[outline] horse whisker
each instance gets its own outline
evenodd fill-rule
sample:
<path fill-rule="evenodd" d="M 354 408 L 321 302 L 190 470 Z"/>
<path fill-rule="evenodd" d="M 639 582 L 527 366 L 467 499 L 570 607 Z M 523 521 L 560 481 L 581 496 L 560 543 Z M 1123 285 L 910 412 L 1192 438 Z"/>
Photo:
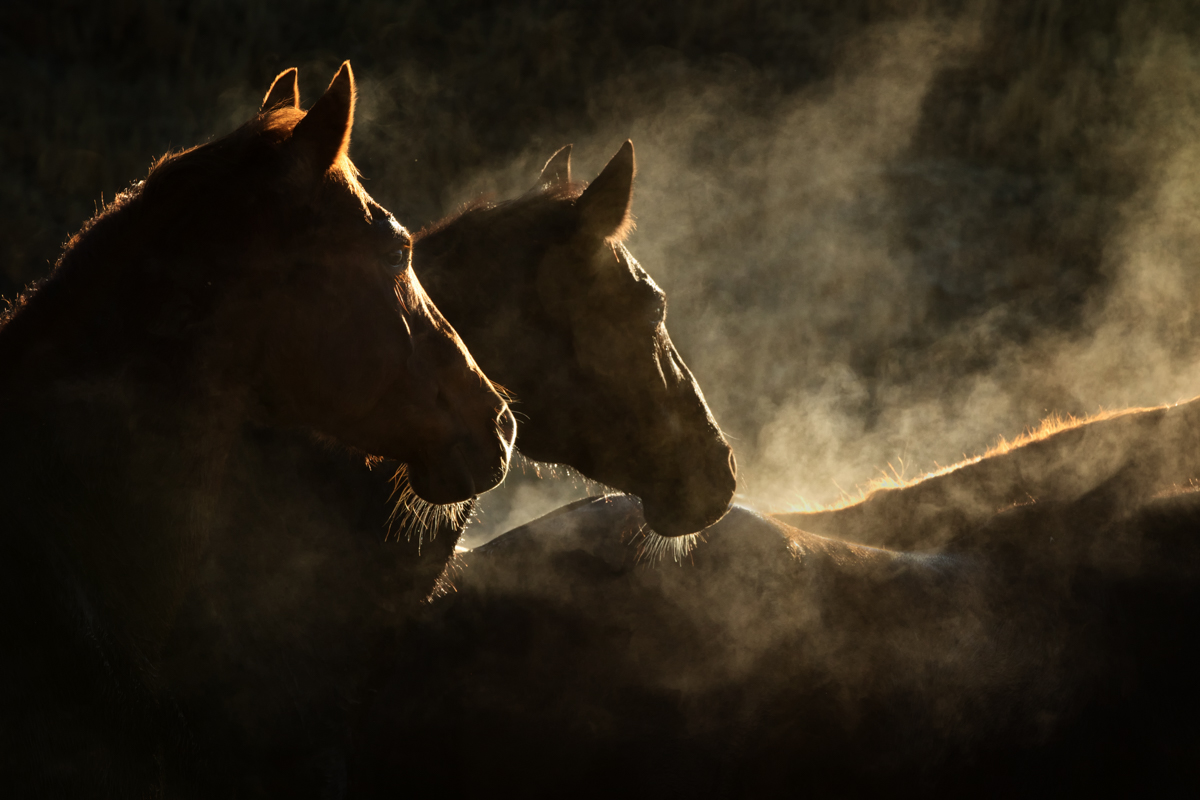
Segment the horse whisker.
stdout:
<path fill-rule="evenodd" d="M 395 533 L 397 541 L 402 537 L 408 540 L 417 535 L 418 552 L 423 541 L 432 541 L 443 529 L 462 530 L 470 519 L 476 504 L 470 499 L 456 503 L 444 505 L 435 505 L 420 498 L 411 487 L 407 472 L 407 465 L 401 464 L 392 477 L 393 488 L 389 500 L 395 502 L 388 520 L 388 529 L 385 539 Z"/>

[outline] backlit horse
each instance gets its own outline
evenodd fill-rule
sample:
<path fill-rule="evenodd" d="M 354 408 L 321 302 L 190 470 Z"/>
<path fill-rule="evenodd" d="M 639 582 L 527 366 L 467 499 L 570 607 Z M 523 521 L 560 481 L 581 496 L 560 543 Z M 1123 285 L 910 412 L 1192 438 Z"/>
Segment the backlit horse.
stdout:
<path fill-rule="evenodd" d="M 568 145 L 551 158 L 534 190 L 513 201 L 475 206 L 416 235 L 413 267 L 488 375 L 515 393 L 526 419 L 520 438 L 520 451 L 534 460 L 569 464 L 589 478 L 640 497 L 648 524 L 660 535 L 675 536 L 696 532 L 719 520 L 728 508 L 737 483 L 733 456 L 693 376 L 672 343 L 665 324 L 667 297 L 621 243 L 628 232 L 635 166 L 633 146 L 628 141 L 587 187 L 571 182 Z"/>
<path fill-rule="evenodd" d="M 774 516 L 787 524 L 813 532 L 883 547 L 937 551 L 978 528 L 1003 509 L 1039 502 L 1072 502 L 1105 485 L 1124 494 L 1126 507 L 1185 486 L 1200 477 L 1200 465 L 1195 456 L 1195 431 L 1200 429 L 1200 399 L 1166 406 L 1108 412 L 1084 420 L 1049 418 L 1038 429 L 998 446 L 982 457 L 970 459 L 899 487 L 877 488 L 856 501 L 816 511 L 779 513 Z"/>
<path fill-rule="evenodd" d="M 14 795 L 158 796 L 189 755 L 188 735 L 161 680 L 161 649 L 207 549 L 229 525 L 231 487 L 246 425 L 302 431 L 336 446 L 405 463 L 412 490 L 431 503 L 455 503 L 493 486 L 504 477 L 515 433 L 512 415 L 411 274 L 409 235 L 363 191 L 347 153 L 354 111 L 354 80 L 348 62 L 307 114 L 298 108 L 294 70 L 282 74 L 268 92 L 263 111 L 228 137 L 157 160 L 147 177 L 102 211 L 71 240 L 53 274 L 8 315 L 0 332 L 0 415 L 7 433 L 0 482 L 5 511 L 0 545 L 4 654 L 0 659 L 0 772 Z"/>
<path fill-rule="evenodd" d="M 396 535 L 412 520 L 389 520 L 392 465 L 371 468 L 300 438 L 258 429 L 238 465 L 247 475 L 228 543 L 213 549 L 202 579 L 172 640 L 166 672 L 194 729 L 222 765 L 214 793 L 232 784 L 269 787 L 269 794 L 294 796 L 321 791 L 322 781 L 344 769 L 346 712 L 365 701 L 373 670 L 390 676 L 389 659 L 407 657 L 410 648 L 403 629 L 453 554 L 460 528 L 410 526 L 408 538 Z M 430 228 L 414 246 L 414 267 L 437 301 L 456 308 L 455 328 L 521 405 L 520 448 L 536 458 L 581 469 L 593 477 L 619 476 L 623 487 L 650 499 L 660 511 L 682 515 L 669 531 L 692 531 L 724 513 L 735 485 L 730 452 L 697 386 L 672 346 L 662 323 L 665 297 L 624 248 L 588 231 L 595 204 L 610 205 L 602 233 L 616 234 L 627 213 L 633 175 L 632 147 L 627 144 L 586 191 L 569 181 L 569 147 L 554 155 L 531 191 L 517 200 L 473 207 Z M 555 281 L 555 293 L 542 295 L 541 283 Z M 605 419 L 604 437 L 589 429 Z M 603 188 L 615 180 L 619 193 Z"/>

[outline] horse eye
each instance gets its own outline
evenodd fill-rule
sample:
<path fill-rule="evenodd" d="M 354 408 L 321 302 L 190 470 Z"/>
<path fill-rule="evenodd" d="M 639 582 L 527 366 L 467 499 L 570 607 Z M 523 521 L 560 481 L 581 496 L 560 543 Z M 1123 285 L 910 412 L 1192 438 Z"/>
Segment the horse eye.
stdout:
<path fill-rule="evenodd" d="M 411 238 L 407 231 L 392 217 L 389 215 L 373 223 L 387 238 L 384 260 L 390 274 L 398 276 L 404 273 L 410 265 L 411 249 Z"/>
<path fill-rule="evenodd" d="M 399 249 L 390 251 L 385 255 L 385 262 L 390 273 L 395 276 L 400 276 L 408 269 L 411 249 L 408 245 Z"/>

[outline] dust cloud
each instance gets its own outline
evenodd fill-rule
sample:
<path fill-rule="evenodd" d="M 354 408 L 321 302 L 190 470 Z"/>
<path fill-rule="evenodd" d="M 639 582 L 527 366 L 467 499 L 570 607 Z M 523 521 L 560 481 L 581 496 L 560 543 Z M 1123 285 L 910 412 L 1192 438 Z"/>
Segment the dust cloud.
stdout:
<path fill-rule="evenodd" d="M 1015 18 L 996 6 L 978 6 L 961 14 L 871 25 L 847 43 L 831 77 L 785 93 L 749 64 L 731 56 L 700 69 L 669 51 L 649 51 L 627 72 L 592 89 L 587 125 L 545 134 L 548 145 L 473 174 L 447 194 L 460 203 L 485 193 L 504 198 L 527 190 L 542 160 L 561 144 L 573 142 L 575 179 L 593 178 L 626 136 L 636 144 L 639 170 L 633 209 L 639 225 L 628 246 L 669 295 L 668 329 L 732 441 L 739 463 L 739 502 L 764 510 L 802 509 L 856 497 L 870 484 L 896 482 L 983 452 L 1001 436 L 1012 438 L 1051 414 L 1081 415 L 1124 406 L 1170 403 L 1200 394 L 1199 273 L 1191 264 L 1200 234 L 1196 216 L 1200 153 L 1194 134 L 1200 102 L 1196 44 L 1160 18 L 1120 8 L 1089 31 L 1032 3 L 1032 18 Z M 485 497 L 466 543 L 474 545 L 587 492 L 588 487 L 554 478 L 532 486 L 528 475 Z"/>
<path fill-rule="evenodd" d="M 6 10 L 7 30 L 22 30 L 0 54 L 8 73 L 0 235 L 6 255 L 0 293 L 9 297 L 47 272 L 63 240 L 161 153 L 228 130 L 252 113 L 274 74 L 297 65 L 305 104 L 318 96 L 342 59 L 352 58 L 360 88 L 352 154 L 372 195 L 415 230 L 484 193 L 502 199 L 526 192 L 549 154 L 571 141 L 577 179 L 592 178 L 627 137 L 638 149 L 631 250 L 670 296 L 668 327 L 737 451 L 741 501 L 761 509 L 803 508 L 853 496 L 872 480 L 907 478 L 983 451 L 1001 435 L 1011 438 L 1050 414 L 1083 415 L 1105 408 L 1172 402 L 1200 393 L 1195 267 L 1200 15 L 1184 0 L 977 0 L 692 4 L 579 4 L 550 15 L 539 4 L 412 3 L 306 4 L 278 17 L 237 7 L 134 3 L 115 17 L 99 6 L 60 12 L 56 3 Z M 517 470 L 504 488 L 487 496 L 467 541 L 477 543 L 590 490 L 576 479 L 542 479 Z"/>

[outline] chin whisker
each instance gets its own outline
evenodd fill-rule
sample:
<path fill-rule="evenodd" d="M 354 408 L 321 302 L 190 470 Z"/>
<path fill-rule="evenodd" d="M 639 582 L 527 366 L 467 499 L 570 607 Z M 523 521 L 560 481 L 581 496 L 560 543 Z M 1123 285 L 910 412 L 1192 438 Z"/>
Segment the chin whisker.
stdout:
<path fill-rule="evenodd" d="M 622 536 L 623 541 L 628 537 L 629 544 L 637 548 L 636 561 L 650 567 L 654 567 L 668 556 L 677 564 L 681 564 L 690 557 L 695 548 L 706 541 L 700 532 L 673 537 L 665 537 L 657 533 L 647 523 L 643 523 L 635 530 L 627 530 Z"/>
<path fill-rule="evenodd" d="M 637 560 L 653 567 L 669 555 L 675 563 L 682 564 L 685 559 L 690 559 L 691 554 L 699 544 L 704 541 L 700 533 L 695 533 L 672 537 L 663 537 L 647 527 L 641 532 L 642 539 L 638 544 Z"/>
<path fill-rule="evenodd" d="M 400 464 L 392 478 L 393 489 L 389 499 L 394 505 L 388 520 L 387 539 L 395 534 L 397 541 L 402 537 L 408 540 L 417 537 L 418 553 L 423 542 L 433 540 L 442 530 L 461 531 L 474 513 L 476 502 L 472 499 L 445 505 L 432 504 L 417 496 L 409 481 L 406 464 Z"/>

